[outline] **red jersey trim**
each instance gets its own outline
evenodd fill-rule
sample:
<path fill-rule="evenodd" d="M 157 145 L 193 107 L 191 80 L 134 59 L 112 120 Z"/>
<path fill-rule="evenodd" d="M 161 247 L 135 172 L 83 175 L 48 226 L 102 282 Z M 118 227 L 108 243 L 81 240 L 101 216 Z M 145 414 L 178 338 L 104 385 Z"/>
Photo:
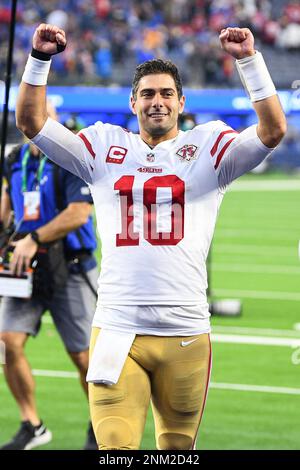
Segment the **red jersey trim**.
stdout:
<path fill-rule="evenodd" d="M 228 130 L 220 133 L 215 143 L 210 152 L 212 157 L 214 156 L 217 151 L 218 147 L 218 146 L 224 135 L 231 133 L 238 133 L 237 131 L 233 130 Z"/>
<path fill-rule="evenodd" d="M 87 149 L 93 158 L 94 160 L 96 155 L 93 149 L 91 144 L 87 138 L 83 133 L 79 133 L 78 135 L 83 141 Z"/>
<path fill-rule="evenodd" d="M 219 153 L 217 157 L 216 162 L 214 166 L 215 170 L 217 169 L 222 159 L 225 152 L 229 146 L 235 139 L 237 137 L 235 137 L 227 142 Z"/>

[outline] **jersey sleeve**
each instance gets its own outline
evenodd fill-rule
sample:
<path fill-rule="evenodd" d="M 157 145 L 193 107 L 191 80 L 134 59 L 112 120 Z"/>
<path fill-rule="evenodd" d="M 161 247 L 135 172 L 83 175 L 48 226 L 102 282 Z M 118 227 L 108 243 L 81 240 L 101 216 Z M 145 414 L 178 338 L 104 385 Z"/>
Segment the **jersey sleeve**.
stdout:
<path fill-rule="evenodd" d="M 265 146 L 257 135 L 257 127 L 255 124 L 239 133 L 219 120 L 217 124 L 213 132 L 210 151 L 212 162 L 218 179 L 219 187 L 223 188 L 230 184 L 233 180 L 250 171 L 260 164 L 274 149 Z"/>
<path fill-rule="evenodd" d="M 95 157 L 96 153 L 93 148 L 94 143 L 97 139 L 97 132 L 94 126 L 85 129 L 77 135 L 67 129 L 60 123 L 50 118 L 48 118 L 41 131 L 31 140 L 46 156 L 60 166 L 89 183 L 93 182 L 95 166 Z"/>

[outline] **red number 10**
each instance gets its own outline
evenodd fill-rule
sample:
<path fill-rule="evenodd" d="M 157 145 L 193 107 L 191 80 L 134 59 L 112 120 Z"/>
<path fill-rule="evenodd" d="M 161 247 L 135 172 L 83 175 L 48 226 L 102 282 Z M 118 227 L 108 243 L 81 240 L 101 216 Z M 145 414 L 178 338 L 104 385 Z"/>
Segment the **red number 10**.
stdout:
<path fill-rule="evenodd" d="M 145 239 L 152 245 L 177 245 L 184 236 L 184 201 L 185 183 L 175 175 L 170 175 L 166 176 L 154 176 L 145 182 L 143 190 L 143 226 Z M 139 245 L 139 233 L 134 231 L 133 192 L 134 176 L 122 176 L 114 185 L 114 190 L 119 190 L 121 203 L 121 219 L 122 229 L 121 233 L 116 234 L 116 246 L 130 246 Z M 156 206 L 157 190 L 160 187 L 167 187 L 171 188 L 172 194 L 171 219 L 171 232 L 157 232 L 157 210 Z"/>

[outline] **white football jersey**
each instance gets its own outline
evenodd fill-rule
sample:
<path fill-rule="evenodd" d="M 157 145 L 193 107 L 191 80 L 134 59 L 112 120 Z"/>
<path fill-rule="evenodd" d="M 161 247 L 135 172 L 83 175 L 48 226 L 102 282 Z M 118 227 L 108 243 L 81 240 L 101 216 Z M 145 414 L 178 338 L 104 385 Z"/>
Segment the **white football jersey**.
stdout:
<path fill-rule="evenodd" d="M 94 202 L 98 228 L 102 244 L 102 254 L 98 308 L 99 312 L 109 306 L 135 306 L 150 305 L 198 306 L 199 318 L 207 318 L 209 314 L 206 295 L 207 283 L 206 260 L 213 234 L 219 208 L 227 185 L 235 178 L 255 167 L 272 151 L 262 144 L 256 133 L 256 126 L 252 126 L 239 134 L 221 121 L 213 121 L 185 132 L 180 131 L 176 138 L 162 142 L 152 149 L 139 136 L 120 127 L 98 122 L 75 136 L 50 118 L 43 129 L 33 140 L 50 158 L 87 181 L 90 187 Z M 119 316 L 111 319 L 111 326 L 123 328 L 124 318 L 118 322 Z M 138 314 L 131 327 L 141 332 L 141 320 Z M 151 327 L 143 332 L 155 334 L 155 325 Z M 106 317 L 105 325 L 109 327 L 109 321 Z M 185 324 L 184 314 L 181 323 Z"/>

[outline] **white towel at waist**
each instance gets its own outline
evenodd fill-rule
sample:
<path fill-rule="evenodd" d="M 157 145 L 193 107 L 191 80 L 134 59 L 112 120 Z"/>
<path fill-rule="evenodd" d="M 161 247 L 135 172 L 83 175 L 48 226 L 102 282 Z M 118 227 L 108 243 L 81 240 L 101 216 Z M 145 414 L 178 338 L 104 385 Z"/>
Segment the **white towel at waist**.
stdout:
<path fill-rule="evenodd" d="M 109 385 L 116 384 L 118 381 L 132 344 L 135 338 L 135 334 L 103 329 L 102 328 L 97 338 L 90 362 L 86 380 L 93 383 L 101 383 Z"/>

